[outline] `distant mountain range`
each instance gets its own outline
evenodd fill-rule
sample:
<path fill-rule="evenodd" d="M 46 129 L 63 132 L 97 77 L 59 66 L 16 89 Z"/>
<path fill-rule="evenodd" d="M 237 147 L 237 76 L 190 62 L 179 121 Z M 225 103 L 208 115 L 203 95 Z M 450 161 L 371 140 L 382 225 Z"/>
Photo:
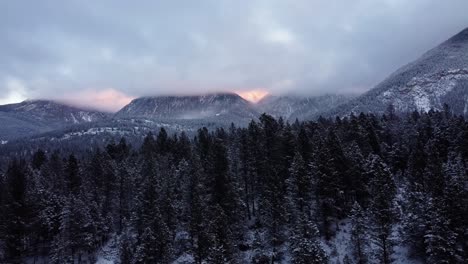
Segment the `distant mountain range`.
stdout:
<path fill-rule="evenodd" d="M 427 111 L 431 109 L 441 109 L 446 102 L 456 114 L 468 116 L 468 28 L 428 52 L 415 61 L 399 69 L 374 88 L 360 96 L 326 95 L 311 97 L 289 96 L 267 96 L 254 104 L 233 93 L 220 93 L 186 96 L 158 96 L 137 98 L 114 114 L 82 109 L 47 100 L 30 100 L 20 103 L 0 106 L 0 144 L 8 140 L 68 128 L 82 129 L 84 124 L 90 130 L 85 133 L 93 134 L 102 131 L 115 131 L 115 126 L 134 129 L 132 133 L 143 127 L 147 129 L 162 126 L 182 130 L 193 130 L 202 126 L 225 126 L 233 123 L 244 125 L 261 114 L 266 113 L 292 121 L 296 119 L 304 120 L 316 118 L 321 115 L 326 116 L 345 115 L 363 112 L 383 113 L 391 103 L 398 112 L 419 111 Z M 73 132 L 72 135 L 78 135 L 82 132 Z"/>
<path fill-rule="evenodd" d="M 164 126 L 169 129 L 184 130 L 192 130 L 204 126 L 212 127 L 221 126 L 227 126 L 233 123 L 240 125 L 247 125 L 250 120 L 258 118 L 262 113 L 267 113 L 277 117 L 281 116 L 288 120 L 301 119 L 306 119 L 317 113 L 323 112 L 348 100 L 347 96 L 330 95 L 306 98 L 295 96 L 269 96 L 255 105 L 234 93 L 214 93 L 210 94 L 185 96 L 165 96 L 143 97 L 135 99 L 115 114 L 111 114 L 81 109 L 46 100 L 30 100 L 20 103 L 0 106 L 0 122 L 7 124 L 0 129 L 0 137 L 2 141 L 64 129 L 71 130 L 75 127 L 82 130 L 83 124 L 91 124 L 96 126 L 84 134 L 115 131 L 111 127 L 144 127 L 148 129 L 152 127 Z M 73 135 L 81 134 L 76 130 Z M 84 126 L 89 130 L 89 125 Z"/>

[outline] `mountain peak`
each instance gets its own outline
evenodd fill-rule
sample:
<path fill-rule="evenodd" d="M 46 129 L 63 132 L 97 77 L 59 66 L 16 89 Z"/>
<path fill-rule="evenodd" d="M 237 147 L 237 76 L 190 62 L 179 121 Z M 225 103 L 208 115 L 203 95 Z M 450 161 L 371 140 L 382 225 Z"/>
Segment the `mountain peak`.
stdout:
<path fill-rule="evenodd" d="M 5 112 L 26 115 L 37 120 L 41 120 L 49 122 L 79 123 L 99 120 L 107 118 L 107 114 L 101 112 L 82 109 L 51 100 L 37 99 L 29 99 L 19 103 L 3 105 L 0 106 L 0 112 Z"/>
<path fill-rule="evenodd" d="M 199 95 L 172 95 L 158 96 L 142 97 L 135 99 L 129 104 L 119 111 L 116 115 L 120 117 L 142 117 L 152 119 L 193 119 L 220 118 L 228 116 L 242 117 L 255 117 L 256 113 L 251 108 L 250 103 L 235 93 L 223 92 L 219 93 L 211 93 Z"/>

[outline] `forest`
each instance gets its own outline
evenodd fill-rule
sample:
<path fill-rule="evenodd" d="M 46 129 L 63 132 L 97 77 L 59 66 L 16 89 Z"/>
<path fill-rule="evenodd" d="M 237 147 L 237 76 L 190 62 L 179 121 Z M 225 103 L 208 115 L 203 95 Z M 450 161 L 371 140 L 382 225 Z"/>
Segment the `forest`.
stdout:
<path fill-rule="evenodd" d="M 35 149 L 10 158 L 0 176 L 0 263 L 96 263 L 98 251 L 111 241 L 117 253 L 115 262 L 124 264 L 151 263 L 329 263 L 394 263 L 396 249 L 406 248 L 410 258 L 423 263 L 468 263 L 468 123 L 463 117 L 454 115 L 447 106 L 443 111 L 415 112 L 397 115 L 391 106 L 383 115 L 363 114 L 310 121 L 289 122 L 264 114 L 246 126 L 213 129 L 201 128 L 192 136 L 183 132 L 171 133 L 162 128 L 146 135 L 142 144 L 131 144 L 128 138 L 117 139 L 101 148 L 93 148 L 83 143 L 83 148 L 73 151 L 54 148 Z M 335 256 L 339 250 L 330 245 L 344 224 L 349 227 L 346 255 L 339 258 Z"/>

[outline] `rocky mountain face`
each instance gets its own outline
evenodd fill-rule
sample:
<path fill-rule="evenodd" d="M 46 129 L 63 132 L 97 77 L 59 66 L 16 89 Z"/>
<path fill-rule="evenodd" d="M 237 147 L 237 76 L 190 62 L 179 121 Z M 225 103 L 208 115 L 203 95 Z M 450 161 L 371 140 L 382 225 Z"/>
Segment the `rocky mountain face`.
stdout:
<path fill-rule="evenodd" d="M 107 119 L 109 114 L 96 111 L 86 110 L 47 100 L 28 100 L 20 103 L 4 105 L 0 105 L 0 124 L 2 124 L 0 131 L 0 140 L 25 136 L 50 131 L 70 125 L 93 122 Z"/>
<path fill-rule="evenodd" d="M 311 97 L 289 96 L 268 96 L 259 101 L 256 107 L 260 113 L 267 113 L 275 117 L 282 117 L 287 120 L 304 119 L 310 119 L 323 113 L 348 101 L 354 97 L 351 95 L 335 95 L 330 94 L 321 96 Z"/>
<path fill-rule="evenodd" d="M 253 105 L 238 95 L 233 93 L 217 93 L 212 94 L 193 96 L 169 96 L 143 97 L 135 99 L 116 114 L 115 118 L 127 118 L 132 117 L 152 119 L 190 120 L 201 119 L 213 119 L 220 120 L 225 119 L 234 121 L 240 119 L 249 119 L 257 117 L 258 114 Z"/>
<path fill-rule="evenodd" d="M 369 112 L 380 113 L 384 112 L 388 105 L 393 104 L 396 110 L 402 112 L 415 111 L 427 111 L 431 109 L 441 110 L 446 102 L 456 114 L 468 115 L 468 28 L 462 31 L 433 49 L 427 52 L 415 61 L 399 69 L 374 88 L 361 96 L 329 112 L 330 115 L 346 115 L 350 113 Z"/>

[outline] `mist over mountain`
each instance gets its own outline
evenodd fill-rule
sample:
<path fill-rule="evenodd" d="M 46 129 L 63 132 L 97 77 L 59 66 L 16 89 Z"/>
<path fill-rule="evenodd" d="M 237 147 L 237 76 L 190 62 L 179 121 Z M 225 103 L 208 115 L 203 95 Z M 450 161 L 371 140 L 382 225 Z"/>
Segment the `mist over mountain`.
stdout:
<path fill-rule="evenodd" d="M 304 97 L 306 96 L 267 96 L 265 97 L 257 103 L 256 108 L 262 113 L 266 113 L 276 117 L 283 117 L 284 119 L 292 121 L 296 119 L 303 120 L 311 119 L 317 115 L 318 115 L 345 103 L 355 97 L 355 95 L 342 95 L 326 94 L 328 95 Z"/>

